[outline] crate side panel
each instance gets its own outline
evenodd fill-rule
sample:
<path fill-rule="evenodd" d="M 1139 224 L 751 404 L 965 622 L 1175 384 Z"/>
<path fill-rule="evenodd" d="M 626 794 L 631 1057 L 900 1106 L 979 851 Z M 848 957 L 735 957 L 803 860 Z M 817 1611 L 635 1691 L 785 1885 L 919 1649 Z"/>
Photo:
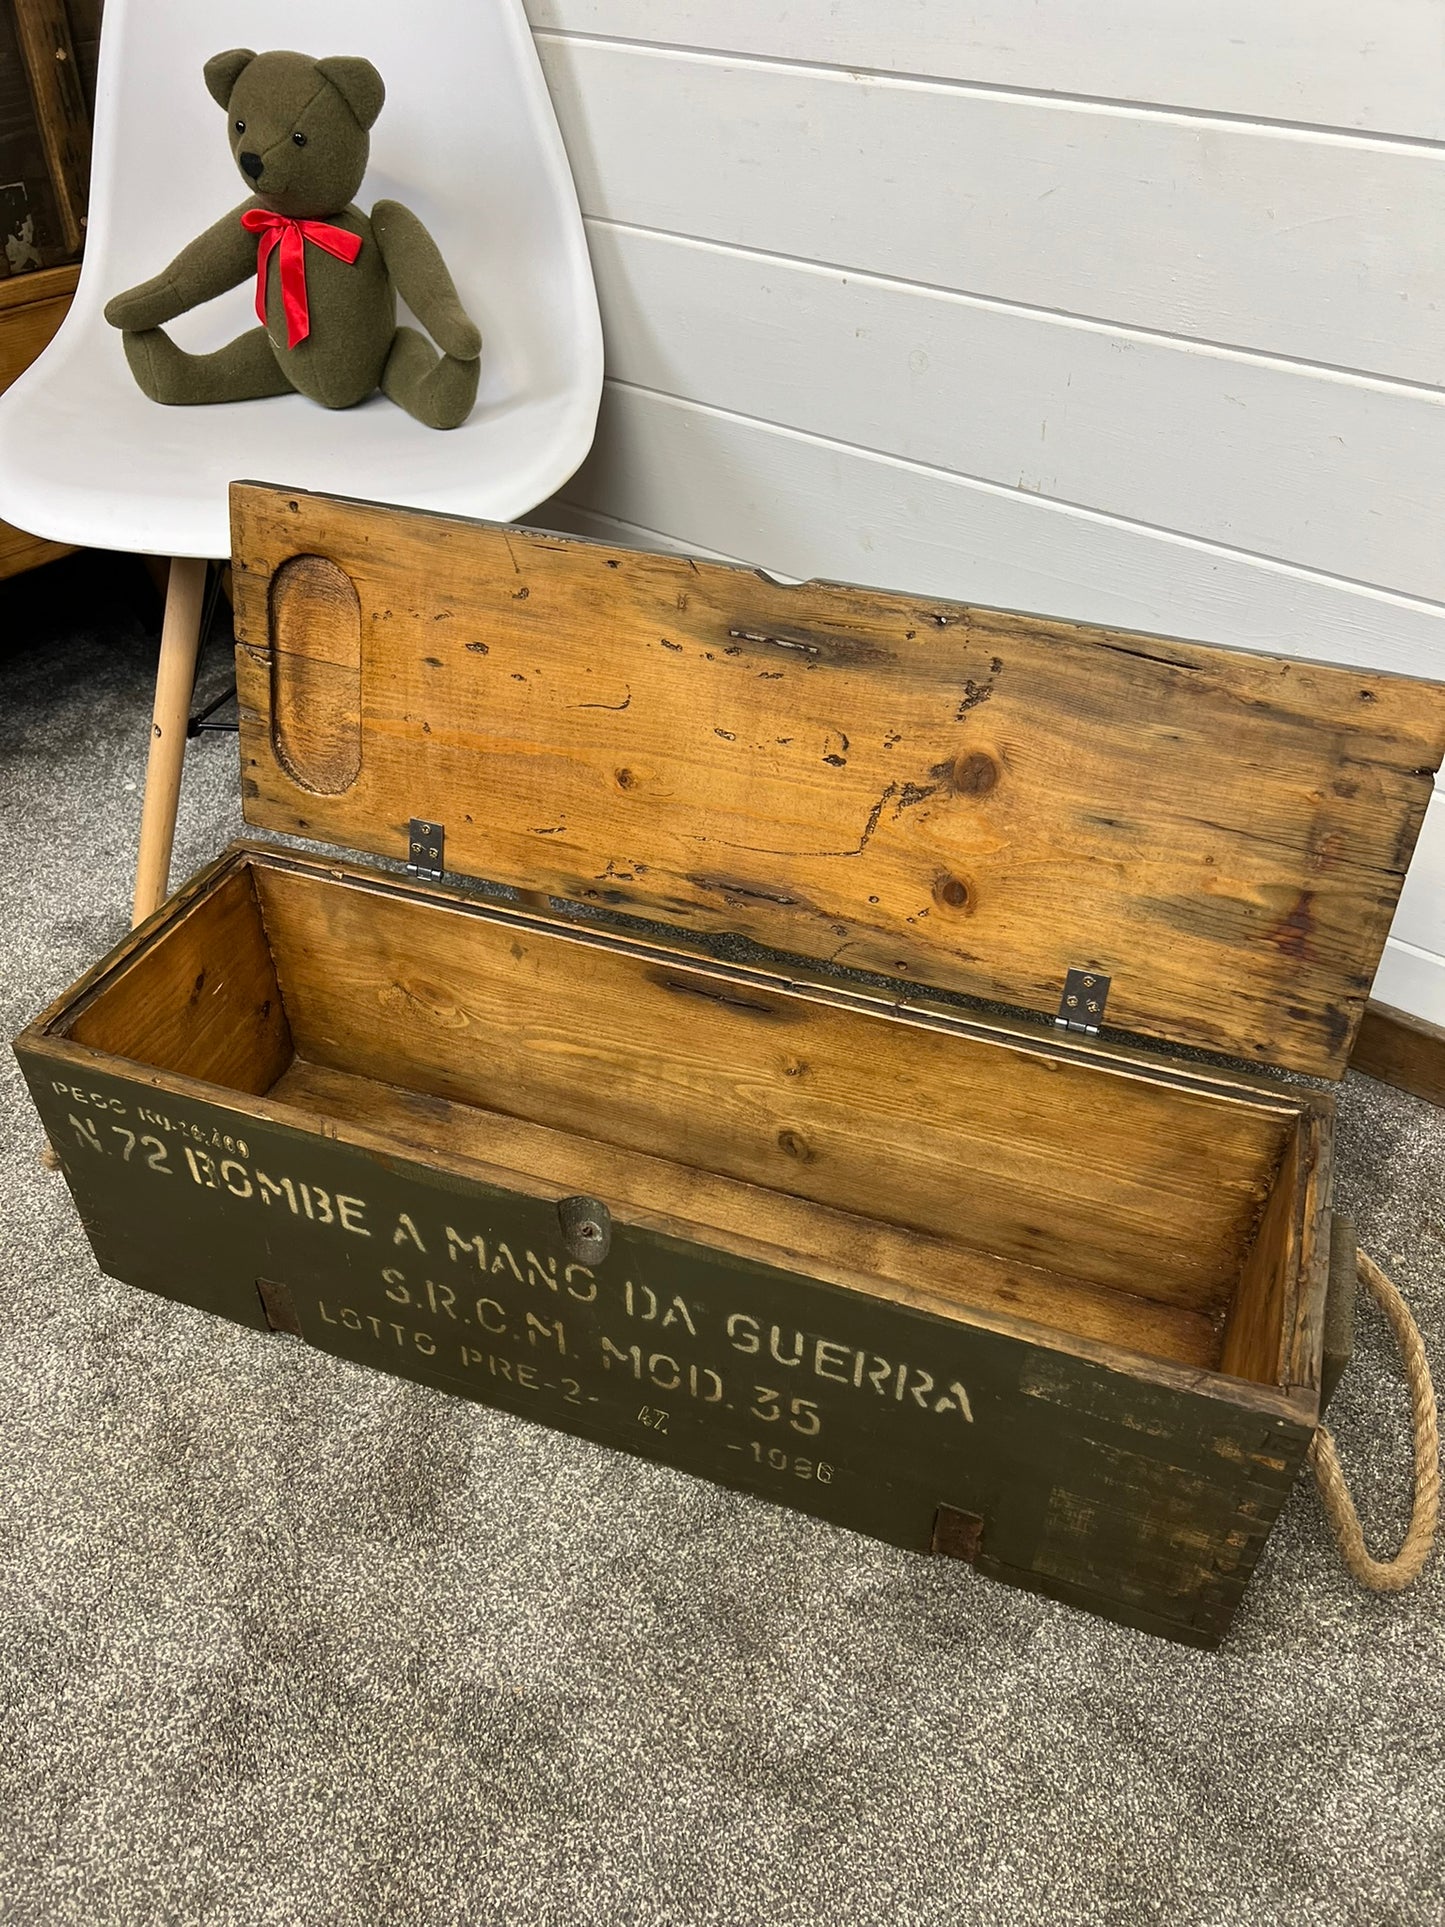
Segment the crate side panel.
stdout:
<path fill-rule="evenodd" d="M 1200 1394 L 618 1222 L 607 1258 L 589 1266 L 568 1256 L 555 1200 L 447 1173 L 405 1156 L 381 1155 L 300 1125 L 189 1097 L 183 1102 L 97 1067 L 78 1080 L 33 1053 L 26 1069 L 101 1264 L 116 1276 L 258 1326 L 263 1323 L 257 1280 L 312 1345 L 691 1471 L 907 1548 L 928 1550 L 940 1503 L 982 1519 L 979 1567 L 1198 1643 L 1217 1637 L 1294 1475 L 1307 1433 L 1262 1401 Z"/>

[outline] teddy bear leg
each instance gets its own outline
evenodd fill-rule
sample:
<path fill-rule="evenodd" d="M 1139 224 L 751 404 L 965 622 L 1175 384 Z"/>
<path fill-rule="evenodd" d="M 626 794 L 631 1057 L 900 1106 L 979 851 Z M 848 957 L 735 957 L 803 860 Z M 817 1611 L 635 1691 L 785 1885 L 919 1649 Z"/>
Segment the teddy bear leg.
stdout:
<path fill-rule="evenodd" d="M 265 329 L 259 325 L 211 354 L 191 354 L 179 348 L 161 328 L 122 334 L 127 360 L 139 387 L 151 400 L 168 405 L 208 404 L 289 393 L 293 387 L 278 362 Z"/>
<path fill-rule="evenodd" d="M 479 360 L 461 361 L 438 353 L 423 335 L 410 327 L 398 327 L 380 382 L 384 393 L 424 425 L 440 429 L 454 428 L 464 422 L 472 409 L 478 387 Z"/>

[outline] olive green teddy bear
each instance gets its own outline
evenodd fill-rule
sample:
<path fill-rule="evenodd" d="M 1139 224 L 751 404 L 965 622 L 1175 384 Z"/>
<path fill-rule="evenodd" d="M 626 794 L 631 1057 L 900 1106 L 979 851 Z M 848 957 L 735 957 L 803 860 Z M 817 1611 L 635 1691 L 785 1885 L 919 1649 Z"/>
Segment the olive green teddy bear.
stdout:
<path fill-rule="evenodd" d="M 105 318 L 124 333 L 124 350 L 137 383 L 153 401 L 170 404 L 217 403 L 298 391 L 329 408 L 351 407 L 379 388 L 414 417 L 434 429 L 459 426 L 474 406 L 482 338 L 462 305 L 436 244 L 419 219 L 397 201 L 378 201 L 369 217 L 351 202 L 368 165 L 369 131 L 384 104 L 384 82 L 371 62 L 357 57 L 310 58 L 296 52 L 237 49 L 215 55 L 203 69 L 208 92 L 227 111 L 232 155 L 254 191 L 249 199 L 191 242 L 160 275 L 111 299 Z M 256 310 L 261 323 L 212 354 L 188 354 L 173 343 L 161 325 L 252 277 L 256 279 Z M 441 353 L 417 330 L 396 323 L 398 293 L 433 336 Z"/>

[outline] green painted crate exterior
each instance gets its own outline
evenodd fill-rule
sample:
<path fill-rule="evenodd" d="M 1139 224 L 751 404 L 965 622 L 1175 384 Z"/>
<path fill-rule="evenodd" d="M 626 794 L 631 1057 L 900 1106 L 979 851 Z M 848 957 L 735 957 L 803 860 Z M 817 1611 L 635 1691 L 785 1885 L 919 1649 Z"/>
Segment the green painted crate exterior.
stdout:
<path fill-rule="evenodd" d="M 448 1175 L 414 1158 L 364 1150 L 277 1119 L 264 1122 L 198 1096 L 179 1103 L 145 1079 L 76 1068 L 46 1054 L 44 1044 L 21 1044 L 22 1065 L 102 1268 L 113 1277 L 257 1328 L 278 1344 L 263 1304 L 313 1346 L 695 1473 L 911 1550 L 962 1551 L 981 1571 L 1194 1645 L 1218 1643 L 1297 1471 L 1311 1434 L 1258 1388 L 1241 1404 L 1005 1335 L 617 1222 L 607 1258 L 590 1268 L 568 1258 L 555 1201 Z"/>

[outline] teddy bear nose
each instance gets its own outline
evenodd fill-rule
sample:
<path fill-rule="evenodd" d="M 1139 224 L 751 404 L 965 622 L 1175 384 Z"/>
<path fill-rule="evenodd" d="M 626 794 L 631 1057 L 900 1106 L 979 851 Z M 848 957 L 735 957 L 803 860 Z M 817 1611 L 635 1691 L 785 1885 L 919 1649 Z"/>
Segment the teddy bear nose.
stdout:
<path fill-rule="evenodd" d="M 247 175 L 254 181 L 259 179 L 264 169 L 262 158 L 254 152 L 246 151 L 239 154 L 239 164 Z"/>

